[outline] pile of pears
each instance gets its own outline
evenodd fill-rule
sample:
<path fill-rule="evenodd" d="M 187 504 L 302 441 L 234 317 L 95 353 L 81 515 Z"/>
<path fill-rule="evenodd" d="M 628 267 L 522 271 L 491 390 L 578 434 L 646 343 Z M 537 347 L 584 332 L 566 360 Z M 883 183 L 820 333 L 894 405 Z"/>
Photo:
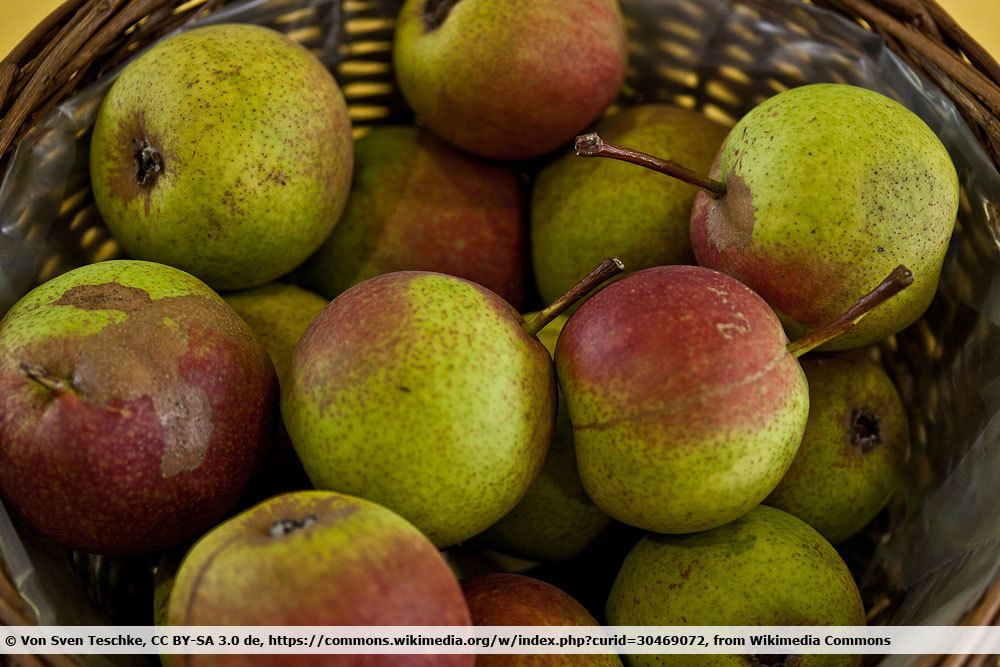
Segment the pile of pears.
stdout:
<path fill-rule="evenodd" d="M 841 84 L 808 85 L 776 94 L 728 129 L 692 110 L 657 103 L 614 108 L 628 66 L 624 22 L 617 0 L 406 0 L 398 17 L 393 60 L 400 91 L 415 113 L 416 125 L 356 128 L 334 77 L 314 55 L 282 34 L 257 26 L 221 24 L 185 31 L 160 41 L 120 71 L 100 109 L 90 142 L 90 175 L 96 207 L 129 258 L 80 267 L 39 286 L 17 303 L 0 323 L 0 494 L 35 529 L 69 549 L 107 555 L 168 554 L 157 575 L 160 622 L 175 624 L 429 625 L 433 624 L 814 625 L 866 623 L 858 587 L 834 546 L 863 530 L 890 502 L 909 456 L 909 434 L 901 397 L 869 347 L 917 321 L 934 296 L 960 197 L 956 171 L 940 140 L 914 113 L 876 92 Z M 551 583 L 552 562 L 591 565 L 593 582 L 615 579 L 609 591 L 587 591 L 589 609 Z M 474 656 L 424 656 L 411 663 L 472 665 Z M 621 665 L 616 655 L 575 656 L 574 664 Z M 857 664 L 853 656 L 804 656 L 804 663 Z M 661 664 L 667 656 L 629 655 L 630 665 Z M 523 656 L 482 656 L 490 664 L 519 664 Z M 532 664 L 562 664 L 574 656 L 534 656 Z M 683 656 L 685 664 L 719 664 L 719 656 Z M 257 663 L 287 664 L 289 657 L 255 656 Z"/>

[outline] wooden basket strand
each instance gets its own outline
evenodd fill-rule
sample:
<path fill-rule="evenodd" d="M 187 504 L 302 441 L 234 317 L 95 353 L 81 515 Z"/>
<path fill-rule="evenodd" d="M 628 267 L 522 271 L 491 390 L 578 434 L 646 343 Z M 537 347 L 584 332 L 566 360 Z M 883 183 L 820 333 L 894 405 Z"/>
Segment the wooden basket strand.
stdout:
<path fill-rule="evenodd" d="M 187 22 L 227 4 L 226 0 L 66 0 L 25 37 L 0 63 L 0 169 L 6 168 L 10 155 L 31 128 L 54 107 L 77 90 L 105 74 L 136 51 Z M 934 82 L 952 99 L 994 162 L 1000 165 L 1000 64 L 934 0 L 812 0 L 815 4 L 837 12 L 884 37 L 888 46 L 908 64 Z M 0 624 L 33 624 L 31 613 L 0 568 Z M 1000 580 L 964 618 L 965 624 L 1000 624 Z M 922 664 L 955 667 L 997 663 L 980 655 L 927 658 Z M 73 659 L 57 656 L 15 658 L 14 664 L 63 666 L 76 664 Z"/>

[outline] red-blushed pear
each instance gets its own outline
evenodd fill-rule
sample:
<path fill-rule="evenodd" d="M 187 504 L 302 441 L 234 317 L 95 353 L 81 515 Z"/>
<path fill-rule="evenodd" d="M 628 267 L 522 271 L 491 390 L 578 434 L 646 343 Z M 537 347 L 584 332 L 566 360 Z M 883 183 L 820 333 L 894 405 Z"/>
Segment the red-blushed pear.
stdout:
<path fill-rule="evenodd" d="M 185 557 L 176 576 L 169 598 L 167 620 L 170 625 L 368 625 L 393 626 L 470 625 L 470 617 L 459 585 L 445 561 L 432 543 L 404 518 L 372 502 L 332 492 L 304 491 L 275 496 L 220 525 L 199 540 Z M 239 666 L 246 665 L 415 666 L 421 665 L 473 666 L 475 655 L 367 655 L 302 655 L 283 655 L 222 655 L 186 656 L 186 665 Z"/>
<path fill-rule="evenodd" d="M 399 86 L 408 103 L 432 131 L 458 147 L 483 156 L 501 159 L 521 159 L 545 154 L 568 142 L 601 114 L 615 98 L 623 82 L 627 58 L 625 27 L 618 0 L 417 0 L 407 0 L 398 14 L 392 60 Z"/>
<path fill-rule="evenodd" d="M 396 272 L 365 281 L 340 295 L 318 316 L 299 343 L 283 388 L 281 416 L 310 480 L 318 488 L 340 491 L 379 502 L 411 521 L 441 548 L 476 536 L 510 511 L 524 495 L 541 467 L 553 433 L 556 408 L 556 387 L 550 354 L 534 335 L 584 294 L 623 269 L 619 261 L 610 259 L 557 302 L 526 320 L 505 301 L 482 286 L 455 277 L 425 272 Z"/>
<path fill-rule="evenodd" d="M 608 286 L 586 301 L 565 327 L 556 346 L 556 367 L 572 422 L 580 477 L 592 500 L 615 519 L 654 532 L 685 533 L 706 530 L 736 519 L 765 499 L 791 465 L 805 430 L 809 401 L 807 382 L 796 357 L 837 335 L 850 331 L 865 314 L 912 282 L 912 276 L 901 266 L 843 316 L 790 345 L 776 315 L 756 293 L 727 275 L 703 267 L 667 266 L 636 272 Z"/>
<path fill-rule="evenodd" d="M 0 492 L 41 531 L 63 545 L 89 553 L 130 554 L 156 551 L 199 535 L 232 508 L 272 436 L 277 383 L 272 363 L 245 323 L 205 284 L 181 270 L 153 263 L 127 260 L 94 264 L 68 272 L 34 289 L 13 307 L 0 324 Z"/>
<path fill-rule="evenodd" d="M 304 268 L 305 280 L 318 291 L 332 298 L 358 283 L 381 274 L 406 270 L 434 271 L 471 280 L 494 291 L 519 310 L 523 306 L 527 265 L 527 237 L 524 187 L 519 173 L 508 165 L 492 163 L 455 149 L 427 131 L 408 126 L 377 127 L 356 142 L 354 179 L 345 211 L 333 232 Z"/>
<path fill-rule="evenodd" d="M 463 579 L 461 584 L 474 626 L 599 626 L 598 622 L 580 603 L 555 586 L 533 578 L 517 574 L 491 573 Z M 476 657 L 476 667 L 555 667 L 573 665 L 583 667 L 621 667 L 621 660 L 615 654 L 573 654 L 569 655 L 547 654 L 483 654 Z"/>
<path fill-rule="evenodd" d="M 924 312 L 933 297 L 956 218 L 959 198 L 958 176 L 946 149 L 925 122 L 899 103 L 873 91 L 844 84 L 816 84 L 791 89 L 764 101 L 738 122 L 727 137 L 708 176 L 699 175 L 677 163 L 602 142 L 596 134 L 578 141 L 578 155 L 620 158 L 670 175 L 700 188 L 691 214 L 691 240 L 698 263 L 736 277 L 760 294 L 779 315 L 790 336 L 799 337 L 841 314 L 896 265 L 909 266 L 915 277 L 913 288 L 874 311 L 850 333 L 827 342 L 822 349 L 846 349 L 874 343 L 908 326 Z"/>

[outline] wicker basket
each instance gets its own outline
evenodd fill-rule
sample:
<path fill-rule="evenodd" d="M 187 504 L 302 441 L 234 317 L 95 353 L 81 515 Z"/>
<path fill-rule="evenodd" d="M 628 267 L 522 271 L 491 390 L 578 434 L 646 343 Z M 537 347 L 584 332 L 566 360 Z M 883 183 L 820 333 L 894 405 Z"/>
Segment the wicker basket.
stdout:
<path fill-rule="evenodd" d="M 1000 349 L 1000 330 L 991 324 L 1000 308 L 989 303 L 989 285 L 1000 272 L 1000 65 L 933 0 L 773 0 L 661 0 L 653 17 L 649 9 L 658 0 L 621 0 L 630 32 L 630 68 L 621 102 L 670 101 L 731 124 L 750 106 L 783 89 L 814 80 L 852 81 L 852 62 L 783 48 L 782 37 L 764 39 L 746 26 L 768 20 L 789 35 L 822 36 L 823 44 L 857 43 L 857 25 L 875 33 L 855 47 L 873 59 L 886 45 L 898 57 L 885 65 L 929 100 L 950 98 L 955 121 L 933 128 L 941 134 L 957 131 L 980 146 L 956 159 L 964 187 L 959 224 L 943 273 L 942 292 L 922 320 L 881 347 L 881 358 L 895 378 L 909 408 L 915 448 L 908 487 L 892 507 L 892 523 L 884 518 L 844 554 L 863 568 L 876 549 L 882 556 L 921 549 L 935 557 L 935 545 L 915 544 L 925 499 L 940 491 L 941 478 L 982 460 L 967 455 L 986 431 L 1000 400 L 976 401 L 1000 373 L 1000 362 L 989 350 Z M 84 161 L 88 124 L 107 76 L 145 45 L 195 20 L 224 20 L 239 4 L 222 0 L 67 0 L 0 62 L 0 171 L 5 178 L 0 190 L 0 224 L 34 225 L 26 235 L 38 255 L 0 279 L 0 313 L 35 284 L 75 266 L 121 254 L 92 206 Z M 357 133 L 367 125 L 413 120 L 394 86 L 390 63 L 392 21 L 402 0 L 255 0 L 252 5 L 264 7 L 261 21 L 287 33 L 323 57 L 345 92 Z M 41 211 L 8 207 L 37 173 L 47 173 L 53 161 L 74 161 L 38 142 L 57 120 L 82 149 Z M 898 608 L 908 574 L 883 567 L 864 576 L 864 590 L 872 622 L 887 621 Z M 72 558 L 79 578 L 92 589 L 91 599 L 148 565 L 148 561 L 115 561 L 76 554 Z M 968 624 L 1000 624 L 1000 578 L 992 586 L 982 585 L 955 616 Z M 0 624 L 21 625 L 37 621 L 14 584 L 0 569 Z M 717 26 L 720 13 L 738 14 L 747 20 L 728 23 L 721 47 L 706 68 L 703 34 Z M 985 657 L 926 658 L 922 664 L 984 665 Z M 19 664 L 73 665 L 72 658 L 18 658 Z M 91 97 L 65 107 L 66 100 L 93 83 Z M 755 61 L 766 57 L 771 65 L 769 76 L 757 76 Z M 956 577 L 968 560 L 954 559 L 943 567 Z M 1000 543 L 981 545 L 1000 567 Z M 0 245 L 0 270 L 18 252 Z M 918 588 L 924 598 L 935 594 L 937 584 Z M 974 487 L 963 500 L 984 502 Z M 887 84 L 883 92 L 904 97 L 899 88 Z M 923 97 L 905 100 L 919 106 Z"/>

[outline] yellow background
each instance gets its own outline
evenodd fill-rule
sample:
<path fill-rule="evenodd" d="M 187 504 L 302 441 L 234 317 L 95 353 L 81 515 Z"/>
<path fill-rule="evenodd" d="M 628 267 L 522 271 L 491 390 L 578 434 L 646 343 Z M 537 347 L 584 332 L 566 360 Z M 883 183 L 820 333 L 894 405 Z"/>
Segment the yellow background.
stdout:
<path fill-rule="evenodd" d="M 938 0 L 941 4 L 953 14 L 960 23 L 995 54 L 1000 54 L 1000 2 L 996 0 Z M 0 0 L 0 54 L 6 55 L 20 39 L 50 11 L 58 5 L 61 0 Z"/>

